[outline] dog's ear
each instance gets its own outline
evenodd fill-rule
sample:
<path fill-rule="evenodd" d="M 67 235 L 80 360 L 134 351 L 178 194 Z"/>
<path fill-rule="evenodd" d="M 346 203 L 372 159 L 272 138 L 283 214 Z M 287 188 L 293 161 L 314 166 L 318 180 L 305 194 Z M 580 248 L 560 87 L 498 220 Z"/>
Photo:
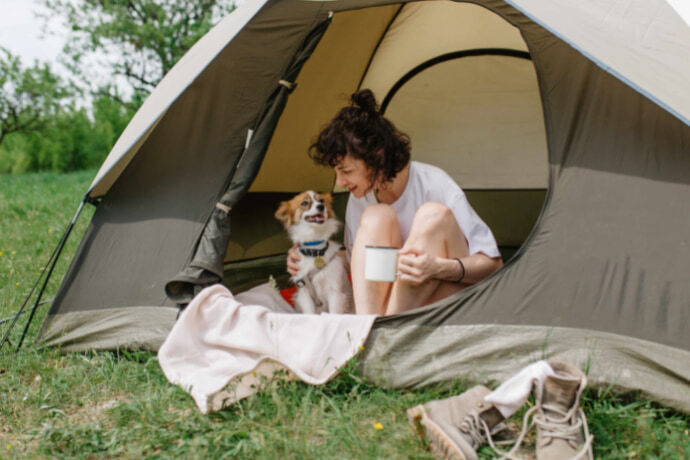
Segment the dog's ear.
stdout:
<path fill-rule="evenodd" d="M 274 215 L 276 219 L 280 221 L 284 225 L 285 229 L 292 225 L 292 213 L 288 201 L 283 201 Z"/>
<path fill-rule="evenodd" d="M 332 206 L 333 199 L 331 194 L 329 193 L 322 193 L 319 197 L 323 200 L 325 207 L 326 205 L 327 213 L 329 218 L 335 218 L 335 215 L 333 211 Z"/>

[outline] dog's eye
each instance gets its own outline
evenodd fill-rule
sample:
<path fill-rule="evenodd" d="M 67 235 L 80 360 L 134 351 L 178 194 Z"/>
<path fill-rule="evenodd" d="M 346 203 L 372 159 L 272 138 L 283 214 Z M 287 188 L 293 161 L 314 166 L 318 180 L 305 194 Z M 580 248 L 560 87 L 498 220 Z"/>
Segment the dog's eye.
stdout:
<path fill-rule="evenodd" d="M 302 207 L 307 207 L 309 204 L 309 202 L 305 200 L 305 202 L 304 200 L 301 204 Z"/>

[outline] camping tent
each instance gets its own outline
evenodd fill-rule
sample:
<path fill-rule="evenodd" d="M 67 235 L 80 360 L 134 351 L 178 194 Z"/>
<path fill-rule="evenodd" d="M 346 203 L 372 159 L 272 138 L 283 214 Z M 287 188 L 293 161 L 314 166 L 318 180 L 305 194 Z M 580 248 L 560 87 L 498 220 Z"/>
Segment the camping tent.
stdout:
<path fill-rule="evenodd" d="M 560 358 L 588 366 L 590 382 L 643 391 L 649 397 L 690 412 L 690 91 L 690 28 L 665 0 L 573 2 L 565 0 L 503 0 L 396 2 L 381 0 L 248 0 L 201 39 L 165 77 L 128 125 L 89 188 L 84 201 L 98 206 L 39 334 L 44 343 L 72 350 L 130 347 L 158 348 L 174 322 L 180 307 L 202 286 L 222 280 L 236 291 L 284 271 L 284 253 L 289 243 L 272 215 L 278 200 L 304 189 L 333 190 L 332 172 L 312 164 L 305 154 L 308 142 L 357 88 L 371 87 L 394 122 L 411 134 L 413 159 L 438 164 L 450 172 L 494 231 L 506 255 L 518 250 L 503 268 L 483 282 L 436 304 L 377 320 L 361 358 L 364 375 L 386 386 L 416 386 L 454 377 L 496 382 L 536 357 Z M 347 196 L 335 193 L 341 210 Z"/>

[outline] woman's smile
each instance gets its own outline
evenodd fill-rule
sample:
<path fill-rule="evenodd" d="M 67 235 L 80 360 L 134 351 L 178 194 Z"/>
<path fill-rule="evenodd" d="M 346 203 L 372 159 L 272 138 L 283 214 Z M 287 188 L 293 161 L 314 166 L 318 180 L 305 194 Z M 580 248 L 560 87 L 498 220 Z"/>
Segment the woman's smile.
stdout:
<path fill-rule="evenodd" d="M 364 161 L 353 157 L 350 155 L 345 155 L 334 169 L 336 176 L 336 184 L 345 188 L 356 197 L 360 198 L 366 194 L 371 188 L 369 171 Z"/>

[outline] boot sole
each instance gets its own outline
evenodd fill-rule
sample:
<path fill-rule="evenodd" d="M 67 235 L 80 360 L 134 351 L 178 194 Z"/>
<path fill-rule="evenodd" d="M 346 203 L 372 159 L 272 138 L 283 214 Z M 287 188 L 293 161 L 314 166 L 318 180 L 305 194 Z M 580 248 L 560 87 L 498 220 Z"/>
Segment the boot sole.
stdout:
<path fill-rule="evenodd" d="M 476 460 L 476 455 L 472 457 L 466 456 L 445 434 L 441 428 L 428 417 L 422 405 L 418 405 L 407 410 L 408 419 L 417 434 L 428 439 L 430 444 L 431 451 L 434 457 L 446 460 Z"/>

